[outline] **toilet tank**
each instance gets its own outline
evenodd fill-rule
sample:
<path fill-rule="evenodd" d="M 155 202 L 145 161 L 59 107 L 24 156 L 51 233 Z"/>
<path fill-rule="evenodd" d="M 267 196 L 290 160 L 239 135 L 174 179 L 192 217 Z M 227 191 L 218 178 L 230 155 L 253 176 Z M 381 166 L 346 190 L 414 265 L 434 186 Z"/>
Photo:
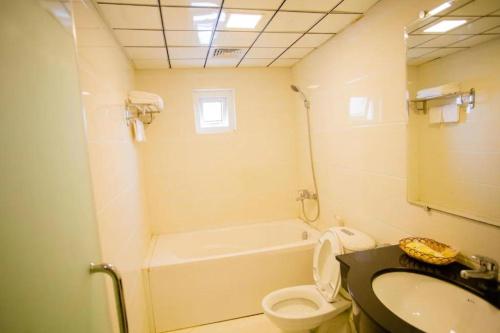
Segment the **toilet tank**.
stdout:
<path fill-rule="evenodd" d="M 342 245 L 344 253 L 349 253 L 366 250 L 372 249 L 376 247 L 376 243 L 374 239 L 366 234 L 358 230 L 352 228 L 344 227 L 333 227 L 335 232 Z M 349 293 L 346 289 L 345 281 L 345 277 L 342 275 L 342 282 L 340 293 L 344 298 L 348 300 L 352 300 L 352 299 Z"/>
<path fill-rule="evenodd" d="M 349 253 L 371 249 L 376 248 L 376 243 L 374 239 L 366 234 L 358 230 L 352 228 L 344 227 L 335 227 L 334 229 L 343 247 L 344 253 Z"/>

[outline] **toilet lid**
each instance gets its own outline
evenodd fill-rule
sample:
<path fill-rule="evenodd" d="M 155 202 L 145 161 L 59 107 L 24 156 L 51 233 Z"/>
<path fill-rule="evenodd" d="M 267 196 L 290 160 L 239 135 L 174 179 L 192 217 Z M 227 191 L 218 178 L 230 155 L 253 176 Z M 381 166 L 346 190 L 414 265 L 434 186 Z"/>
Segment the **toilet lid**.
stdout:
<path fill-rule="evenodd" d="M 335 257 L 343 253 L 342 247 L 336 233 L 330 229 L 321 236 L 314 250 L 313 263 L 313 276 L 317 287 L 321 294 L 330 302 L 334 300 L 338 293 L 340 288 L 340 264 Z"/>

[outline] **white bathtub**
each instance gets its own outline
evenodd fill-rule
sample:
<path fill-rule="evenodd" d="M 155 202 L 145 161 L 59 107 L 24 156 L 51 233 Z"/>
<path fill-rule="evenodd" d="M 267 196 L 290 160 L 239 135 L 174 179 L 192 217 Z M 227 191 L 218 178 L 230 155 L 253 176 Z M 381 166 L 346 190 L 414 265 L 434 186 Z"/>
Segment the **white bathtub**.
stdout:
<path fill-rule="evenodd" d="M 262 312 L 260 302 L 267 293 L 277 289 L 295 285 L 312 283 L 312 258 L 313 250 L 319 236 L 318 232 L 299 220 L 287 220 L 218 229 L 154 236 L 151 254 L 146 267 L 156 332 L 162 332 L 256 314 Z M 307 239 L 302 238 L 307 234 Z"/>

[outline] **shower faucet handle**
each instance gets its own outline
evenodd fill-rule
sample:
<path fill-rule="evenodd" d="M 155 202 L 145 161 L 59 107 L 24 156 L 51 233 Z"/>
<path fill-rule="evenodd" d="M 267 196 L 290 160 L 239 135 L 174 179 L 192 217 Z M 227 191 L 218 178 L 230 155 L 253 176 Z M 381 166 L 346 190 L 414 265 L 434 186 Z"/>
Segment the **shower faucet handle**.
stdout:
<path fill-rule="evenodd" d="M 306 189 L 300 189 L 298 192 L 299 196 L 296 199 L 296 201 L 300 201 L 308 199 L 316 200 L 317 198 L 317 194 L 315 193 L 313 193 Z"/>
<path fill-rule="evenodd" d="M 296 199 L 296 201 L 299 201 L 307 199 L 310 197 L 310 192 L 306 189 L 302 189 L 298 190 L 298 196 Z"/>

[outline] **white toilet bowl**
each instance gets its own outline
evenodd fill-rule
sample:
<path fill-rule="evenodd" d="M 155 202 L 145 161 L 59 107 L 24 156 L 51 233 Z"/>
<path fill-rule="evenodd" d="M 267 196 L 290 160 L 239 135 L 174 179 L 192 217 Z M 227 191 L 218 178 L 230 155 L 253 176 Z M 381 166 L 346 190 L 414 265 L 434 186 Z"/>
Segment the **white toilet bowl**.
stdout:
<path fill-rule="evenodd" d="M 273 292 L 269 294 L 263 299 L 262 304 L 265 313 L 273 323 L 284 331 L 297 332 L 307 332 L 319 326 L 324 322 L 335 317 L 337 315 L 350 307 L 351 303 L 339 296 L 333 303 L 328 302 L 319 292 L 315 285 L 303 285 L 281 289 Z"/>
<path fill-rule="evenodd" d="M 342 227 L 329 229 L 321 236 L 315 248 L 313 260 L 313 275 L 316 285 L 303 285 L 280 289 L 270 293 L 261 301 L 264 312 L 273 323 L 284 331 L 293 332 L 308 332 L 336 316 L 350 307 L 351 302 L 338 295 L 340 288 L 340 265 L 334 256 L 344 253 L 344 248 L 341 243 L 351 241 L 355 242 L 358 250 L 363 248 L 360 244 L 360 240 L 365 243 L 366 249 L 375 247 L 375 243 L 372 239 L 356 230 Z M 344 241 L 344 237 L 353 237 L 354 238 Z M 344 235 L 337 235 L 340 231 Z"/>

